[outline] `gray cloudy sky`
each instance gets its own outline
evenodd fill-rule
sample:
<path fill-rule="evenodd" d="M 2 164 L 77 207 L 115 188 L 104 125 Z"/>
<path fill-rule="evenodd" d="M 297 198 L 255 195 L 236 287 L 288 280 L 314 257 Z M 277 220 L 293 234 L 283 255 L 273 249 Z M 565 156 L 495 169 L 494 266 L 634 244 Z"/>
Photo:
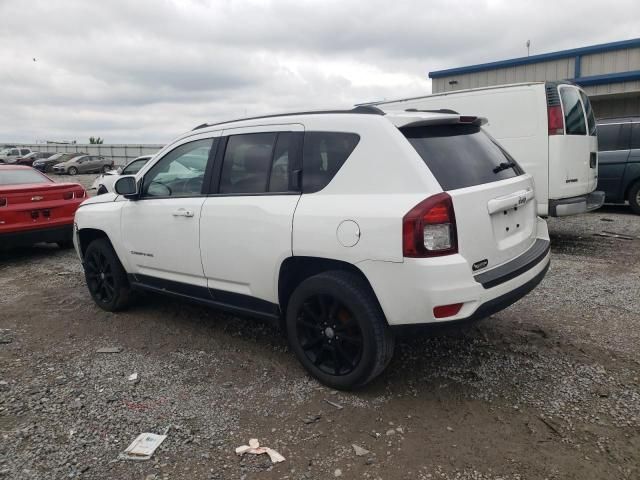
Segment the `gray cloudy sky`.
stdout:
<path fill-rule="evenodd" d="M 640 35 L 640 4 L 639 0 L 581 1 L 506 1 L 298 0 L 259 1 L 203 0 L 0 0 L 0 141 L 75 140 L 85 143 L 90 135 L 102 136 L 109 143 L 127 142 L 162 143 L 203 122 L 266 113 L 312 108 L 345 107 L 358 102 L 430 93 L 429 71 L 526 55 L 525 40 L 532 40 L 532 54 L 636 37 Z"/>

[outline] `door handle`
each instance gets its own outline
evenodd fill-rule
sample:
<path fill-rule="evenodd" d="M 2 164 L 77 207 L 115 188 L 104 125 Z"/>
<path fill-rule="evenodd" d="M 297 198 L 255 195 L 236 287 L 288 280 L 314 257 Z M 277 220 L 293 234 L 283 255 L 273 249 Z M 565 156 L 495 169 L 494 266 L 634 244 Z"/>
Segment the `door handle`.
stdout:
<path fill-rule="evenodd" d="M 172 215 L 176 217 L 178 216 L 187 217 L 193 217 L 195 213 L 191 210 L 181 208 L 174 211 L 173 211 Z"/>

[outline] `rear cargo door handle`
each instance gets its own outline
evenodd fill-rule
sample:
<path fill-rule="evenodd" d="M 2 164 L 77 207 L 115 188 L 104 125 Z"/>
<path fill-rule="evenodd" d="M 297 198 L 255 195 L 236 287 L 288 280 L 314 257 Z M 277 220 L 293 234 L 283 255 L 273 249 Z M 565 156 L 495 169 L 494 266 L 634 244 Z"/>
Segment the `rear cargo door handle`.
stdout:
<path fill-rule="evenodd" d="M 181 216 L 184 217 L 193 217 L 195 213 L 191 210 L 186 209 L 182 208 L 176 209 L 178 210 L 173 211 L 172 215 L 175 217 Z"/>
<path fill-rule="evenodd" d="M 528 190 L 523 190 L 501 197 L 490 200 L 487 205 L 489 214 L 493 214 L 499 211 L 524 206 L 529 201 L 534 198 L 534 193 L 532 189 L 526 189 Z"/>

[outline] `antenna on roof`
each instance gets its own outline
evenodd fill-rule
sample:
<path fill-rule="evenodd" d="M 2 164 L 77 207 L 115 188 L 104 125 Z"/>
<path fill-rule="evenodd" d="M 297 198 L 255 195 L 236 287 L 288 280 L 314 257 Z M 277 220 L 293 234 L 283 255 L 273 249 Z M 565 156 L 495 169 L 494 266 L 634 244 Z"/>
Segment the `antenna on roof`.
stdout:
<path fill-rule="evenodd" d="M 529 57 L 530 51 L 530 47 L 531 41 L 529 39 L 526 41 L 527 53 L 527 57 Z"/>

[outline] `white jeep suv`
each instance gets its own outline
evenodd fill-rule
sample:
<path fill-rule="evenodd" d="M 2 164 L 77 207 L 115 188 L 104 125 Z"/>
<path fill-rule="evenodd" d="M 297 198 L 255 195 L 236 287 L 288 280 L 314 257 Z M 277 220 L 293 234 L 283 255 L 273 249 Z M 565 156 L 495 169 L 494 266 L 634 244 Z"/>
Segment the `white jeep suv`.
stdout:
<path fill-rule="evenodd" d="M 549 267 L 549 240 L 546 223 L 537 217 L 532 177 L 524 173 L 508 154 L 481 129 L 482 119 L 439 112 L 386 112 L 373 107 L 359 107 L 353 110 L 277 115 L 197 127 L 165 147 L 134 176 L 121 176 L 112 192 L 86 200 L 76 212 L 75 245 L 84 266 L 88 288 L 97 305 L 112 312 L 126 306 L 135 290 L 141 289 L 193 300 L 232 312 L 282 321 L 292 350 L 310 374 L 331 387 L 346 389 L 363 385 L 381 373 L 391 359 L 394 343 L 393 326 L 479 319 L 508 306 L 535 288 Z"/>

